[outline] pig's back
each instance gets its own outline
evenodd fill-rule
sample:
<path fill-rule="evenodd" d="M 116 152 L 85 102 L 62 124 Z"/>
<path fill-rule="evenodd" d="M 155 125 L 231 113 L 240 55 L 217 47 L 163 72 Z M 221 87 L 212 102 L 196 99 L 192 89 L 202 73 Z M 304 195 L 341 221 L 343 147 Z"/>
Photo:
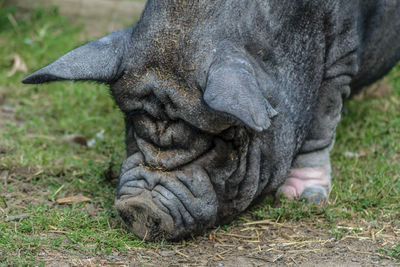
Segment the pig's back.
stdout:
<path fill-rule="evenodd" d="M 360 56 L 360 64 L 359 71 L 353 81 L 351 86 L 354 93 L 360 90 L 365 86 L 370 84 L 377 80 L 389 72 L 394 65 L 400 60 L 400 0 L 361 0 L 360 33 L 361 33 Z"/>

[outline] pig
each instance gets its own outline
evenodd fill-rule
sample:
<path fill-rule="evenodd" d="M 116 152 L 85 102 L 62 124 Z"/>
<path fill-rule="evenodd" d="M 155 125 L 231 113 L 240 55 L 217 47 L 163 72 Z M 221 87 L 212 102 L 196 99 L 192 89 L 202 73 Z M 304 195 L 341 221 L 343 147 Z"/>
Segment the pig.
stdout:
<path fill-rule="evenodd" d="M 336 127 L 340 119 L 343 100 L 386 74 L 400 58 L 400 1 L 392 0 L 283 0 L 149 0 L 138 23 L 134 26 L 79 47 L 47 66 L 26 77 L 22 83 L 33 84 L 66 80 L 82 81 L 91 80 L 109 84 L 112 96 L 124 115 L 126 127 L 126 159 L 122 166 L 116 191 L 115 206 L 127 229 L 145 240 L 177 240 L 200 233 L 213 226 L 228 223 L 250 206 L 270 194 L 313 203 L 323 203 L 327 198 L 331 183 L 331 168 L 329 152 L 333 145 Z"/>

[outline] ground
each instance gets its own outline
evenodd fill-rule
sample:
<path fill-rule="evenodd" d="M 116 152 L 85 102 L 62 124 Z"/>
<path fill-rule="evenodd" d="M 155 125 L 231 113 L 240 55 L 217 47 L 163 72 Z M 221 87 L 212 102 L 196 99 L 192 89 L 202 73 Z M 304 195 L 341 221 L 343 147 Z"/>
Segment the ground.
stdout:
<path fill-rule="evenodd" d="M 125 231 L 113 207 L 114 191 L 120 165 L 124 157 L 123 123 L 122 116 L 111 99 L 105 86 L 89 83 L 54 83 L 49 85 L 31 86 L 22 85 L 20 81 L 26 70 L 33 71 L 86 40 L 79 27 L 72 27 L 53 10 L 37 10 L 28 17 L 18 18 L 12 8 L 1 8 L 0 13 L 0 136 L 0 265 L 93 266 L 273 266 L 353 266 L 400 265 L 400 66 L 392 71 L 386 78 L 346 103 L 342 121 L 338 129 L 335 148 L 332 152 L 333 186 L 328 202 L 323 206 L 308 206 L 304 203 L 284 201 L 278 205 L 270 198 L 250 209 L 233 222 L 178 243 L 163 242 L 145 243 Z"/>

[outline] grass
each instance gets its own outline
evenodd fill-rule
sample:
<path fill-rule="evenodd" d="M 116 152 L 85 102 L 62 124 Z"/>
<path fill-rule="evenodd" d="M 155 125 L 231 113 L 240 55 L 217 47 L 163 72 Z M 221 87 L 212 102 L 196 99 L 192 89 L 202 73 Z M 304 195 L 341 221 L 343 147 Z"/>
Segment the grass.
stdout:
<path fill-rule="evenodd" d="M 113 207 L 115 182 L 114 177 L 124 157 L 124 127 L 121 113 L 113 102 L 106 87 L 95 83 L 77 83 L 67 82 L 36 86 L 26 86 L 19 83 L 25 74 L 18 72 L 10 78 L 6 75 L 13 65 L 10 55 L 17 54 L 24 60 L 29 70 L 32 71 L 50 62 L 83 42 L 81 35 L 81 27 L 71 27 L 55 10 L 38 9 L 25 19 L 15 19 L 15 9 L 1 7 L 0 14 L 0 57 L 5 60 L 0 61 L 0 99 L 5 98 L 3 105 L 12 109 L 12 116 L 0 125 L 0 176 L 6 172 L 10 176 L 6 182 L 0 179 L 0 265 L 45 265 L 38 255 L 59 252 L 78 257 L 98 255 L 106 258 L 116 252 L 127 253 L 139 248 L 161 247 L 170 245 L 162 243 L 145 243 L 124 231 Z M 386 225 L 399 229 L 400 206 L 400 65 L 385 78 L 393 92 L 377 98 L 368 94 L 346 102 L 347 113 L 338 128 L 336 142 L 332 155 L 334 181 L 329 203 L 324 207 L 308 206 L 300 202 L 287 202 L 279 207 L 274 207 L 272 198 L 266 199 L 263 204 L 253 208 L 231 225 L 221 227 L 222 231 L 227 231 L 239 221 L 249 218 L 253 220 L 269 219 L 280 222 L 316 220 L 324 231 L 339 239 L 351 231 L 355 233 L 362 231 L 360 222 L 370 223 L 377 232 Z M 60 198 L 83 194 L 91 199 L 90 204 L 59 205 L 54 201 Z M 64 136 L 77 135 L 96 140 L 96 146 L 84 147 L 65 141 Z M 388 247 L 382 247 L 382 253 L 399 261 L 400 242 Z M 22 213 L 31 213 L 30 218 L 19 221 L 7 222 L 5 217 Z M 96 138 L 96 134 L 104 130 L 104 139 Z M 352 225 L 351 230 L 347 230 L 339 225 Z"/>
<path fill-rule="evenodd" d="M 38 252 L 49 247 L 61 250 L 66 249 L 78 254 L 109 253 L 115 249 L 123 251 L 130 247 L 137 247 L 141 241 L 122 230 L 113 208 L 115 182 L 106 181 L 106 173 L 117 171 L 124 155 L 124 129 L 122 116 L 112 100 L 106 87 L 92 83 L 57 83 L 41 86 L 24 86 L 19 82 L 24 75 L 19 73 L 10 78 L 6 76 L 12 65 L 10 55 L 18 54 L 26 63 L 30 71 L 57 58 L 67 51 L 82 43 L 80 37 L 81 27 L 70 27 L 63 18 L 57 15 L 56 9 L 50 10 L 37 9 L 27 20 L 16 20 L 17 24 L 11 22 L 8 17 L 14 17 L 15 9 L 2 7 L 0 17 L 0 47 L 0 57 L 6 59 L 0 63 L 0 92 L 6 95 L 5 105 L 15 110 L 15 118 L 0 126 L 0 147 L 8 152 L 0 155 L 0 170 L 11 170 L 16 179 L 29 179 L 33 189 L 32 204 L 14 205 L 16 199 L 23 197 L 20 184 L 12 181 L 0 185 L 0 262 L 7 264 L 21 264 L 33 262 Z M 53 207 L 54 199 L 81 193 L 91 198 L 94 206 L 100 211 L 94 216 L 89 216 L 84 204 Z M 72 144 L 59 137 L 78 134 L 89 139 L 93 138 L 104 129 L 104 140 L 97 139 L 96 145 L 90 148 Z M 21 212 L 33 214 L 29 219 L 10 223 L 4 222 L 5 212 L 9 215 L 21 214 Z M 15 254 L 16 250 L 21 255 L 21 259 L 6 256 Z M 65 235 L 61 234 L 65 231 L 69 232 Z M 55 234 L 48 233 L 55 230 Z M 55 194 L 63 186 L 62 190 Z"/>

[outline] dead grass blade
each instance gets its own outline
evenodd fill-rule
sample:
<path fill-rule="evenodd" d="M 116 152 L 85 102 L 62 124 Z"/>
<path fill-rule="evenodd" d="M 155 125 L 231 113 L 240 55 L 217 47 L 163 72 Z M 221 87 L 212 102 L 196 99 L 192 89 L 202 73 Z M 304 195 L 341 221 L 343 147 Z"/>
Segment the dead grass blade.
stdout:
<path fill-rule="evenodd" d="M 71 196 L 73 197 L 62 198 L 55 201 L 59 204 L 76 204 L 84 202 L 90 202 L 91 200 L 90 198 L 83 196 Z"/>

